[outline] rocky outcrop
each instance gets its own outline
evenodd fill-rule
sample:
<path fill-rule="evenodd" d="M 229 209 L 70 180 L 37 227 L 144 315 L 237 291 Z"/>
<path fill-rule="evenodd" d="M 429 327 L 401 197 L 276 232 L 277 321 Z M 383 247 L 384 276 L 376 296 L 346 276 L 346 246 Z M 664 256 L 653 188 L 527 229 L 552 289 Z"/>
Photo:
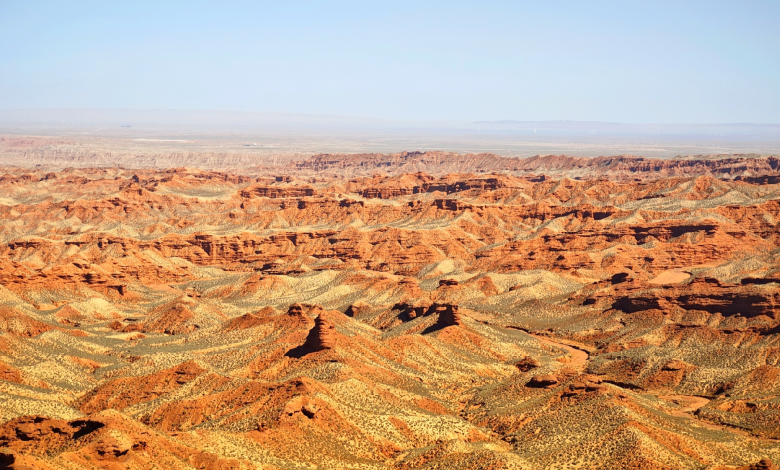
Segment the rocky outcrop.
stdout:
<path fill-rule="evenodd" d="M 36 455 L 43 455 L 53 449 L 57 449 L 72 441 L 95 431 L 103 427 L 102 423 L 89 420 L 78 420 L 68 421 L 40 416 L 23 416 L 11 420 L 0 426 L 0 447 L 7 447 L 18 452 L 28 453 Z"/>
<path fill-rule="evenodd" d="M 192 332 L 200 328 L 198 324 L 194 322 L 195 316 L 187 304 L 176 302 L 176 303 L 156 309 L 148 319 L 139 323 L 133 323 L 123 328 L 123 332 L 131 332 L 138 331 L 146 333 L 161 333 L 172 335 L 183 334 Z"/>
<path fill-rule="evenodd" d="M 150 468 L 164 464 L 167 468 L 182 469 L 187 467 L 208 470 L 239 469 L 254 470 L 255 466 L 246 461 L 240 461 L 234 458 L 224 458 L 168 438 L 160 433 L 135 423 L 124 417 L 109 414 L 93 419 L 63 420 L 37 416 L 24 416 L 13 419 L 0 426 L 0 468 L 25 470 L 53 470 L 57 468 L 101 468 L 109 470 L 123 468 Z"/>
<path fill-rule="evenodd" d="M 555 375 L 547 374 L 533 376 L 526 384 L 526 387 L 533 388 L 552 388 L 556 386 L 559 382 L 558 378 Z"/>
<path fill-rule="evenodd" d="M 302 345 L 288 352 L 288 355 L 292 357 L 301 357 L 318 352 L 332 349 L 336 347 L 336 340 L 337 334 L 335 326 L 333 322 L 322 313 L 315 318 L 315 326 L 309 331 L 305 341 Z"/>
<path fill-rule="evenodd" d="M 24 383 L 21 371 L 15 367 L 0 361 L 0 380 L 21 384 Z"/>
<path fill-rule="evenodd" d="M 176 390 L 206 372 L 204 368 L 193 361 L 187 361 L 170 368 L 145 376 L 118 378 L 104 383 L 80 399 L 78 408 L 85 413 L 91 413 L 107 409 L 121 410 L 130 406 L 155 399 Z"/>
<path fill-rule="evenodd" d="M 307 352 L 315 352 L 334 348 L 336 343 L 336 331 L 335 326 L 331 320 L 321 314 L 315 318 L 315 326 L 310 330 L 305 342 L 303 345 L 303 350 Z"/>
<path fill-rule="evenodd" d="M 437 328 L 445 328 L 451 326 L 465 326 L 462 313 L 460 313 L 458 305 L 448 304 L 433 304 L 430 310 L 430 314 L 437 314 L 438 318 L 436 324 Z"/>
<path fill-rule="evenodd" d="M 437 328 L 444 328 L 448 326 L 464 326 L 463 315 L 460 311 L 457 304 L 438 302 L 434 302 L 428 299 L 423 298 L 412 302 L 405 302 L 394 305 L 392 309 L 398 312 L 397 317 L 404 322 L 410 321 L 420 317 L 425 317 L 435 315 L 437 319 L 435 326 Z"/>
<path fill-rule="evenodd" d="M 671 311 L 677 308 L 689 311 L 700 311 L 727 316 L 739 315 L 745 317 L 765 316 L 775 320 L 780 320 L 780 293 L 752 288 L 734 284 L 724 284 L 713 278 L 696 278 L 687 285 L 677 286 L 667 286 L 648 289 L 635 285 L 633 289 L 628 289 L 614 301 L 613 308 L 629 313 L 634 313 L 649 310 L 658 310 Z"/>
<path fill-rule="evenodd" d="M 345 315 L 350 316 L 348 317 L 358 318 L 366 314 L 371 311 L 372 307 L 371 305 L 365 302 L 361 301 L 357 301 L 349 306 L 345 311 Z"/>
<path fill-rule="evenodd" d="M 519 371 L 524 372 L 528 372 L 536 368 L 540 367 L 539 361 L 535 359 L 530 356 L 526 356 L 515 364 Z"/>
<path fill-rule="evenodd" d="M 589 374 L 585 374 L 575 378 L 566 388 L 562 393 L 562 397 L 580 397 L 589 394 L 603 394 L 607 392 L 607 387 L 602 384 L 602 380 L 597 376 Z"/>
<path fill-rule="evenodd" d="M 315 195 L 315 189 L 307 186 L 296 186 L 288 185 L 274 186 L 254 185 L 241 191 L 241 197 L 245 198 L 258 197 L 264 197 L 276 199 L 281 198 L 293 198 L 306 197 Z"/>
<path fill-rule="evenodd" d="M 518 180 L 504 176 L 486 177 L 482 178 L 472 177 L 467 177 L 459 180 L 452 177 L 436 178 L 423 173 L 418 173 L 414 175 L 404 175 L 400 177 L 375 177 L 370 180 L 357 180 L 351 183 L 347 188 L 358 187 L 363 187 L 355 190 L 362 197 L 372 199 L 390 199 L 404 196 L 427 193 L 437 193 L 450 194 L 474 190 L 479 191 L 491 191 L 503 188 L 518 187 Z"/>
<path fill-rule="evenodd" d="M 403 321 L 409 321 L 422 316 L 432 313 L 431 309 L 433 304 L 429 299 L 418 299 L 412 302 L 402 302 L 394 305 L 392 308 L 399 312 L 398 317 Z"/>
<path fill-rule="evenodd" d="M 292 318 L 299 319 L 303 320 L 308 319 L 307 315 L 314 307 L 319 308 L 319 307 L 303 304 L 298 303 L 294 303 L 289 306 L 285 316 Z"/>

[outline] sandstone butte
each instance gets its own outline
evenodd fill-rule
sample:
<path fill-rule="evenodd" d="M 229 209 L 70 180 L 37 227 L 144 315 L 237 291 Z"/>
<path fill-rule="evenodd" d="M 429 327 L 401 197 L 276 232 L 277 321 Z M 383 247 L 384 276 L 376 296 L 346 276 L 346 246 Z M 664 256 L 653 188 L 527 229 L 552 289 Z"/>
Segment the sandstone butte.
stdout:
<path fill-rule="evenodd" d="M 38 169 L 6 167 L 0 178 L 0 467 L 20 469 L 670 469 L 776 469 L 780 458 L 780 181 L 777 157 L 721 156 L 656 160 L 625 156 L 590 159 L 560 156 L 511 159 L 497 156 L 409 152 L 391 155 L 324 155 L 231 173 L 192 169 L 61 168 L 55 162 L 80 162 L 77 150 L 61 150 L 67 142 L 19 138 L 8 144 L 45 163 Z"/>

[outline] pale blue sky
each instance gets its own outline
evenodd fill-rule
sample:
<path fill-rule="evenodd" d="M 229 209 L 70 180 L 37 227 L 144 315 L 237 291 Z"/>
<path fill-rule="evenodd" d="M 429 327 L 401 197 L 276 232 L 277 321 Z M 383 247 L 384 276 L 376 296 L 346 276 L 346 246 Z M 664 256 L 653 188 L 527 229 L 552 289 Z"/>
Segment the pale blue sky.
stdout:
<path fill-rule="evenodd" d="M 780 123 L 780 1 L 685 1 L 383 2 L 164 2 L 160 1 L 46 2 L 0 0 L 0 108 L 94 108 L 203 109 L 326 114 L 387 118 L 478 120 L 591 120 L 619 122 L 711 123 L 720 122 Z"/>

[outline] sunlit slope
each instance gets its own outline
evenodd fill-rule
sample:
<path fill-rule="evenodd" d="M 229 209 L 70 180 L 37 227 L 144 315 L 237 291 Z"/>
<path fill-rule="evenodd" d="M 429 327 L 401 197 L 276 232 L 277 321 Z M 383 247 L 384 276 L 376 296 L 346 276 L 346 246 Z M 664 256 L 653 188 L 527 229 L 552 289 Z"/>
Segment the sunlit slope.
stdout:
<path fill-rule="evenodd" d="M 46 172 L 8 169 L 0 184 L 0 452 L 16 468 L 148 468 L 152 461 L 167 468 L 365 468 L 388 469 L 445 468 L 640 468 L 699 469 L 753 464 L 766 457 L 780 462 L 780 311 L 779 236 L 780 184 L 685 174 L 685 164 L 677 176 L 653 179 L 541 177 L 475 173 L 430 174 L 415 172 L 390 175 L 308 177 L 302 169 L 297 176 L 261 177 L 186 169 L 132 171 L 114 168 Z M 571 159 L 546 159 L 545 171 L 573 164 Z"/>

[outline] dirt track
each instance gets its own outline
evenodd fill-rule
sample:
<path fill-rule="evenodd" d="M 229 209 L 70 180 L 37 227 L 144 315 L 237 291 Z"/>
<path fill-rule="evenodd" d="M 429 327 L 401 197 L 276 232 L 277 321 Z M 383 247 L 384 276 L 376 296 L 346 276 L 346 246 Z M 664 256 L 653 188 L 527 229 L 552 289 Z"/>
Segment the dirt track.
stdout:
<path fill-rule="evenodd" d="M 571 364 L 584 367 L 587 363 L 589 359 L 589 353 L 583 349 L 579 349 L 575 347 L 554 341 L 545 337 L 529 334 L 536 339 L 545 344 L 566 350 L 571 357 Z"/>

